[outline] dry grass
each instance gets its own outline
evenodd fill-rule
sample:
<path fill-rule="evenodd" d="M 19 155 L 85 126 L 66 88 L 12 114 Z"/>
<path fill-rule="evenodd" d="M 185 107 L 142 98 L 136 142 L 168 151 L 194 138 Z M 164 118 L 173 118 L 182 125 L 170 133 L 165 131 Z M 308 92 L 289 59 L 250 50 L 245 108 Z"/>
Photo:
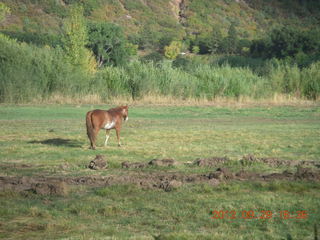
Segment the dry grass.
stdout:
<path fill-rule="evenodd" d="M 139 106 L 140 105 L 176 106 L 206 106 L 229 107 L 271 106 L 316 106 L 320 105 L 320 98 L 314 101 L 283 94 L 274 94 L 272 98 L 260 99 L 254 99 L 246 96 L 242 96 L 238 98 L 218 97 L 212 100 L 204 98 L 189 98 L 183 99 L 170 96 L 152 95 L 146 95 L 137 100 L 133 100 L 130 96 L 124 96 L 108 99 L 110 100 L 104 100 L 97 94 L 92 94 L 88 95 L 71 97 L 72 96 L 64 96 L 60 94 L 55 94 L 44 100 L 36 97 L 30 104 L 38 104 L 36 103 L 46 104 L 104 104 L 121 105 L 126 104 Z"/>

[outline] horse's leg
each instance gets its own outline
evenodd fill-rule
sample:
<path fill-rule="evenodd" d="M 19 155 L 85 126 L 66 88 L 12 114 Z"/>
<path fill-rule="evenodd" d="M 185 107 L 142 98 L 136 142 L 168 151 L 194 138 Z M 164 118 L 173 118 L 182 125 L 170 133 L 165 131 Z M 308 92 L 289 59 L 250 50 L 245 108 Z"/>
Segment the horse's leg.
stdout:
<path fill-rule="evenodd" d="M 118 146 L 121 147 L 120 138 L 120 127 L 117 127 L 115 128 L 118 141 Z"/>
<path fill-rule="evenodd" d="M 95 150 L 96 148 L 96 144 L 95 143 L 96 139 L 99 129 L 94 128 L 93 130 L 93 134 L 94 134 L 93 138 L 91 142 L 91 149 Z"/>
<path fill-rule="evenodd" d="M 108 140 L 110 136 L 110 129 L 107 129 L 106 131 L 106 135 L 105 146 L 107 146 Z"/>

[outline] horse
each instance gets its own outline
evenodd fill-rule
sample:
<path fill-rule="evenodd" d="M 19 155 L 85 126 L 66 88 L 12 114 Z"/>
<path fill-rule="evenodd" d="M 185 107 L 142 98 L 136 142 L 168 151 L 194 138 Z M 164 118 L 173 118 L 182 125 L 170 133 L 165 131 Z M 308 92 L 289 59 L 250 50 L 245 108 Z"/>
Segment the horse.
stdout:
<path fill-rule="evenodd" d="M 118 146 L 121 147 L 120 138 L 120 132 L 123 120 L 126 121 L 128 120 L 128 106 L 119 106 L 119 107 L 108 109 L 110 110 L 103 110 L 97 109 L 87 112 L 86 116 L 86 120 L 87 134 L 90 141 L 90 148 L 94 150 L 96 147 L 95 143 L 96 141 L 96 137 L 100 129 L 106 129 L 106 136 L 105 145 L 106 147 L 108 142 L 110 130 L 115 128 L 118 141 Z"/>

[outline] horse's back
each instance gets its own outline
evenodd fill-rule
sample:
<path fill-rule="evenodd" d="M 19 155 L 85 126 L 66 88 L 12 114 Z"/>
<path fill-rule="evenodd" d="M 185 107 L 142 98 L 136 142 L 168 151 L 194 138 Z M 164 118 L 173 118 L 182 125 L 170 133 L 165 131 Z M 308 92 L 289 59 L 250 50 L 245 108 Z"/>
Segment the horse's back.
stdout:
<path fill-rule="evenodd" d="M 89 112 L 88 111 L 89 115 L 91 112 L 91 119 L 92 123 L 95 128 L 104 128 L 105 125 L 111 122 L 112 122 L 112 116 L 105 110 L 96 109 Z"/>

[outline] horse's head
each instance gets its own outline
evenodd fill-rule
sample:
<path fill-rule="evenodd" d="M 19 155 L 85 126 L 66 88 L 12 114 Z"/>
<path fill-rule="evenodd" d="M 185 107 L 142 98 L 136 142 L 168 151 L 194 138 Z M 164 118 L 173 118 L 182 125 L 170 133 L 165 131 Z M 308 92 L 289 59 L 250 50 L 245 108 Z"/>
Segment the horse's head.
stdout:
<path fill-rule="evenodd" d="M 122 116 L 125 121 L 129 120 L 128 119 L 128 106 L 122 106 Z"/>

